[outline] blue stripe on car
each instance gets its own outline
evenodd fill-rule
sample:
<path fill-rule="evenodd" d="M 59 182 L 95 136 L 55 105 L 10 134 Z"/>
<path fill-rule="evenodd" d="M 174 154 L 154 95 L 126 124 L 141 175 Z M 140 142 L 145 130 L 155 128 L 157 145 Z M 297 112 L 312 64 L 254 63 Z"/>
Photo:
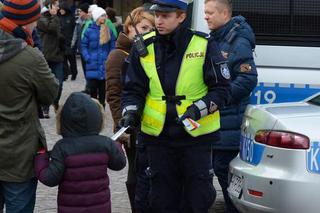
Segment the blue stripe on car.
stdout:
<path fill-rule="evenodd" d="M 310 148 L 307 153 L 307 168 L 309 172 L 314 173 L 320 174 L 320 142 L 311 142 L 311 144 Z"/>
<path fill-rule="evenodd" d="M 320 85 L 308 84 L 296 84 L 290 83 L 286 84 L 280 83 L 259 83 L 252 93 L 250 99 L 250 104 L 264 104 L 273 103 L 292 102 L 301 101 L 310 96 L 320 91 Z"/>
<path fill-rule="evenodd" d="M 265 147 L 264 145 L 257 143 L 254 142 L 253 136 L 249 134 L 247 135 L 245 135 L 241 134 L 240 145 L 240 158 L 244 161 L 248 163 L 253 165 L 257 165 L 260 163 Z"/>

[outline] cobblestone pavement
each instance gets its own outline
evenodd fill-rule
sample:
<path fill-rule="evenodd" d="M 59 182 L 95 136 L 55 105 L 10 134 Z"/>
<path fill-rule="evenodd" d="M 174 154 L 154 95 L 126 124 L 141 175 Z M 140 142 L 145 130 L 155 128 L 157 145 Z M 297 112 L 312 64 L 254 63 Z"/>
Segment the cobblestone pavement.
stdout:
<path fill-rule="evenodd" d="M 126 191 L 125 185 L 127 168 L 122 170 L 123 171 L 115 172 L 109 170 L 111 194 L 112 200 L 112 213 L 130 213 L 130 207 L 128 197 Z M 37 213 L 53 213 L 57 212 L 56 208 L 57 206 L 56 201 L 57 191 L 57 187 L 51 188 L 45 186 L 39 182 L 37 193 L 37 197 L 35 211 Z M 55 117 L 54 112 L 52 106 L 50 109 L 50 119 L 42 119 L 41 122 L 45 130 L 49 150 L 51 150 L 56 141 L 57 141 L 61 138 L 56 134 L 55 123 Z M 60 103 L 64 103 L 64 102 L 70 93 L 76 91 L 80 91 L 84 89 L 85 82 L 82 71 L 80 69 L 77 79 L 74 81 L 70 81 L 70 79 L 64 82 L 63 89 L 63 93 L 61 98 Z M 215 204 L 210 211 L 210 213 L 217 212 L 215 213 L 220 213 L 224 212 L 223 203 L 223 199 L 221 189 L 216 179 L 214 179 L 214 184 L 217 191 L 217 199 Z M 106 107 L 106 111 L 108 115 L 107 127 L 102 134 L 110 136 L 112 133 L 112 120 L 110 112 L 108 107 Z M 77 67 L 81 67 L 79 63 Z"/>

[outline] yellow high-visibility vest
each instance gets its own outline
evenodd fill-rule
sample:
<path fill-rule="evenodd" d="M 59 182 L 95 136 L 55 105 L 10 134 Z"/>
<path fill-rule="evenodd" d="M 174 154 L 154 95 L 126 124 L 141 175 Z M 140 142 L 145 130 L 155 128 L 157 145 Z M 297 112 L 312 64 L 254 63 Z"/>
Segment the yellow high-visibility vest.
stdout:
<path fill-rule="evenodd" d="M 185 96 L 186 100 L 182 100 L 180 105 L 176 104 L 177 112 L 179 116 L 183 115 L 187 108 L 189 106 L 195 101 L 199 100 L 207 94 L 208 88 L 204 81 L 204 75 L 203 70 L 208 40 L 196 35 L 193 36 L 184 54 L 176 85 L 176 96 Z M 149 92 L 147 95 L 142 117 L 141 127 L 141 131 L 149 135 L 158 136 L 162 131 L 164 126 L 166 114 L 166 102 L 163 98 L 164 94 L 159 78 L 156 67 L 155 58 L 154 44 L 152 43 L 147 46 L 148 51 L 148 55 L 144 57 L 140 57 L 140 62 L 145 72 L 149 79 Z M 194 137 L 207 134 L 216 131 L 220 128 L 220 119 L 219 110 L 211 114 L 203 117 L 197 121 L 200 125 L 199 128 L 190 131 L 185 128 L 185 129 L 190 135 Z M 144 36 L 145 40 L 155 35 L 155 31 Z"/>

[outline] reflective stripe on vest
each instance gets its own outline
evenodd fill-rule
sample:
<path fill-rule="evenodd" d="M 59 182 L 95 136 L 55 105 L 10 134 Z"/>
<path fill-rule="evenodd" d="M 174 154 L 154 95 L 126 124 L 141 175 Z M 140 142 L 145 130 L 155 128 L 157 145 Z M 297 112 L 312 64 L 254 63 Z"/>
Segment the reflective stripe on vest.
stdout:
<path fill-rule="evenodd" d="M 203 75 L 203 66 L 205 59 L 207 44 L 207 39 L 194 35 L 191 40 L 183 57 L 176 86 L 176 96 L 185 95 L 187 100 L 181 100 L 181 105 L 176 105 L 178 114 L 179 116 L 183 114 L 190 105 L 195 101 L 199 100 L 207 94 L 208 90 L 207 86 L 204 82 Z M 165 95 L 162 88 L 156 68 L 155 57 L 154 44 L 152 43 L 147 47 L 148 51 L 148 55 L 144 57 L 140 57 L 141 64 L 145 72 L 149 79 L 149 93 L 147 94 L 146 101 L 142 117 L 141 130 L 148 135 L 157 136 L 162 132 L 165 121 L 166 113 L 166 101 L 161 99 Z M 220 128 L 220 121 L 219 110 L 214 113 L 208 115 L 196 121 L 200 124 L 200 127 L 189 132 L 185 127 L 185 129 L 190 135 L 194 137 L 214 132 Z M 152 32 L 144 36 L 144 40 L 156 35 L 155 32 Z"/>

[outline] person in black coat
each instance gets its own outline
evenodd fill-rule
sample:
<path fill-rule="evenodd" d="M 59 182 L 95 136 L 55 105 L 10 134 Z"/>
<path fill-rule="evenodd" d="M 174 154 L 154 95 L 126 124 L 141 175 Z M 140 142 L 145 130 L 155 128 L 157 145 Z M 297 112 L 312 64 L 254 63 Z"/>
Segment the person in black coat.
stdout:
<path fill-rule="evenodd" d="M 65 39 L 65 47 L 64 66 L 63 64 L 65 80 L 67 79 L 69 74 L 71 74 L 71 80 L 75 80 L 78 74 L 76 60 L 76 52 L 71 48 L 71 44 L 74 30 L 75 26 L 75 18 L 67 2 L 61 2 L 60 4 L 59 17 L 61 25 L 61 31 Z"/>

